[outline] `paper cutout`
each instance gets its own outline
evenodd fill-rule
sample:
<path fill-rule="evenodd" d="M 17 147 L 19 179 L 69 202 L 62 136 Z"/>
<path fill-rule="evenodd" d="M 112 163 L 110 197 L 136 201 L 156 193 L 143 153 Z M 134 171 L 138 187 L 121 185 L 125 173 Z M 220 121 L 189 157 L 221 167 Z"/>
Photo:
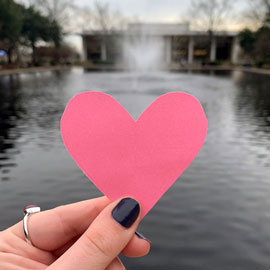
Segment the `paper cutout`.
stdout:
<path fill-rule="evenodd" d="M 61 120 L 61 132 L 65 146 L 78 165 L 97 187 L 111 200 L 126 196 L 131 196 L 139 200 L 142 206 L 142 218 L 149 211 L 190 164 L 202 147 L 207 131 L 207 120 L 202 107 L 197 99 L 188 94 L 179 92 L 168 93 L 157 98 L 142 114 L 136 122 L 124 108 L 113 98 L 105 93 L 97 92 L 84 92 L 71 99 L 66 108 Z"/>

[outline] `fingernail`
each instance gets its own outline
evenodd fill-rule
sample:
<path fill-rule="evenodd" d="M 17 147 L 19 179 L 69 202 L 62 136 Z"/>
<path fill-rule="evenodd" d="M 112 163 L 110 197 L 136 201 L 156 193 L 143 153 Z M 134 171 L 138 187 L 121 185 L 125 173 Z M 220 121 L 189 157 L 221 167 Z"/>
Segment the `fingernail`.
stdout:
<path fill-rule="evenodd" d="M 150 243 L 152 242 L 143 235 L 137 231 L 136 230 L 135 235 L 137 235 L 138 238 L 148 241 Z"/>
<path fill-rule="evenodd" d="M 138 217 L 140 212 L 140 208 L 139 203 L 135 200 L 131 198 L 124 198 L 116 205 L 112 212 L 112 217 L 120 224 L 124 227 L 127 228 L 131 227 Z"/>

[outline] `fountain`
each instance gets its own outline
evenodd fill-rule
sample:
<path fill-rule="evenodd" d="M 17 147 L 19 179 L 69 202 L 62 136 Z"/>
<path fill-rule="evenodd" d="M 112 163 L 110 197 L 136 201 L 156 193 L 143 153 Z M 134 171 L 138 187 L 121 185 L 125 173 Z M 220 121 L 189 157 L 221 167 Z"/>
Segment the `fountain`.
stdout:
<path fill-rule="evenodd" d="M 144 30 L 142 25 L 138 32 L 131 29 L 128 29 L 127 33 L 124 37 L 122 47 L 123 45 L 122 53 L 123 51 L 123 64 L 126 69 L 132 71 L 139 73 L 142 73 L 156 71 L 162 69 L 163 63 L 164 42 L 163 39 L 156 35 L 154 35 L 150 32 Z"/>

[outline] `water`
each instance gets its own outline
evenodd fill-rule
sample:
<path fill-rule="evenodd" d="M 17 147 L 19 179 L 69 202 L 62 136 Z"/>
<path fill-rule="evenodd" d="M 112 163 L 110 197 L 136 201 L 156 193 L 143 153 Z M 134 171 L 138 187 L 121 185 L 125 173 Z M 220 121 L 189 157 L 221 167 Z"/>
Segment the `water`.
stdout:
<path fill-rule="evenodd" d="M 209 123 L 209 129 L 205 144 L 196 159 L 192 164 L 145 218 L 140 226 L 140 231 L 152 241 L 152 249 L 148 257 L 137 259 L 122 258 L 128 269 L 187 270 L 268 270 L 270 263 L 270 83 L 269 76 L 237 72 L 202 74 L 180 73 L 150 73 L 145 75 L 130 73 L 85 73 L 78 68 L 68 72 L 48 72 L 0 77 L 0 230 L 22 219 L 22 209 L 24 205 L 35 203 L 45 209 L 101 195 L 75 164 L 63 146 L 59 130 L 59 121 L 67 101 L 76 93 L 87 90 L 100 90 L 113 95 L 136 119 L 144 111 L 146 107 L 160 95 L 169 91 L 185 91 L 199 98 L 205 110 Z"/>

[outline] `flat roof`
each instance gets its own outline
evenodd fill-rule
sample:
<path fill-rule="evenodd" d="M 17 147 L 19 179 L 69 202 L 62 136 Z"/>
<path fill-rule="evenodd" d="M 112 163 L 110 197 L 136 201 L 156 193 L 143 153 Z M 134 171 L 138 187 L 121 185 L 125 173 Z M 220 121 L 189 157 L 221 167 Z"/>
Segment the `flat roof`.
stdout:
<path fill-rule="evenodd" d="M 127 31 L 136 34 L 146 34 L 163 36 L 166 35 L 179 35 L 185 33 L 189 31 L 189 23 L 181 23 L 177 24 L 169 23 L 129 23 L 128 26 Z"/>
<path fill-rule="evenodd" d="M 106 35 L 139 35 L 160 36 L 206 36 L 210 33 L 206 31 L 196 31 L 190 30 L 189 23 L 133 23 L 129 23 L 127 29 L 128 30 L 116 31 L 100 31 L 96 30 L 83 32 L 81 35 L 83 36 Z M 214 31 L 213 34 L 215 36 L 230 36 L 235 37 L 238 33 L 234 31 Z"/>

